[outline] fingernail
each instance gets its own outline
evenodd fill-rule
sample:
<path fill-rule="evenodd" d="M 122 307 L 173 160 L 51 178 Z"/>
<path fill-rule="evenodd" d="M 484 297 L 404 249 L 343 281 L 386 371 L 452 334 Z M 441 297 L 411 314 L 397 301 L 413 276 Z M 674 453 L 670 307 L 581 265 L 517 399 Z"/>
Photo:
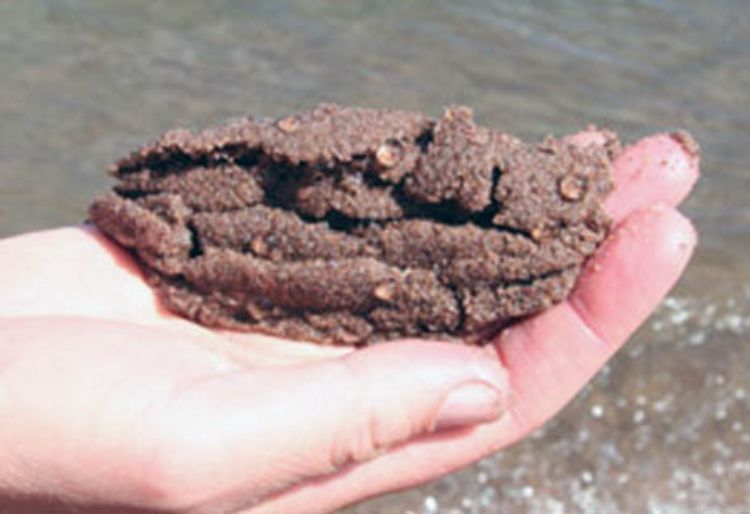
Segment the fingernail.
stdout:
<path fill-rule="evenodd" d="M 475 382 L 462 385 L 450 392 L 438 411 L 435 423 L 436 431 L 472 425 L 491 421 L 497 419 L 502 411 L 502 403 L 500 394 L 496 389 L 485 384 Z"/>
<path fill-rule="evenodd" d="M 701 150 L 699 145 L 695 139 L 693 138 L 691 134 L 684 130 L 678 130 L 669 134 L 672 139 L 680 145 L 691 161 L 691 164 L 696 165 L 700 157 Z"/>

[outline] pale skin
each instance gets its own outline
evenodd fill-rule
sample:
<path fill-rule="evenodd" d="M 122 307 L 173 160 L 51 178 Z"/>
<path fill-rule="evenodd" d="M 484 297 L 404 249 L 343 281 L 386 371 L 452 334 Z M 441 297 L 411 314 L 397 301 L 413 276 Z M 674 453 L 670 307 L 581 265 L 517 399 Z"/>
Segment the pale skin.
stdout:
<path fill-rule="evenodd" d="M 608 240 L 588 263 L 570 300 L 501 333 L 492 344 L 479 348 L 426 341 L 398 341 L 355 351 L 246 334 L 210 331 L 163 310 L 130 257 L 91 227 L 73 227 L 27 234 L 0 241 L 0 465 L 0 510 L 11 512 L 74 512 L 265 513 L 327 512 L 376 494 L 413 486 L 463 467 L 524 437 L 558 412 L 626 341 L 681 276 L 697 241 L 691 223 L 676 210 L 698 177 L 698 160 L 675 139 L 665 134 L 649 137 L 626 149 L 614 165 L 617 188 L 605 205 L 616 223 Z M 576 144 L 599 144 L 602 136 L 592 131 L 574 136 Z"/>

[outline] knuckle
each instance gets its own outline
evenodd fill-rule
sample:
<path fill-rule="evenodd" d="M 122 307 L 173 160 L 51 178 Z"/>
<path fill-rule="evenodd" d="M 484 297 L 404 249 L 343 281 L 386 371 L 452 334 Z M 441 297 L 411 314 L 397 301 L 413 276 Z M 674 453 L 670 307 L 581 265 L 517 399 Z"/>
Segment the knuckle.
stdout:
<path fill-rule="evenodd" d="M 143 436 L 136 466 L 136 496 L 140 504 L 161 512 L 199 512 L 198 507 L 207 503 L 210 493 L 207 489 L 204 472 L 206 449 L 201 447 L 190 434 L 190 423 L 180 416 L 174 419 L 168 415 L 166 419 L 160 416 L 158 422 L 149 422 L 146 431 L 149 435 Z"/>
<path fill-rule="evenodd" d="M 368 379 L 368 372 L 365 366 L 353 359 L 341 359 L 340 371 L 345 375 L 344 383 L 351 384 L 340 399 L 346 407 L 341 409 L 342 417 L 329 441 L 329 452 L 331 465 L 337 469 L 349 464 L 371 460 L 384 453 L 395 444 L 405 439 L 416 430 L 413 422 L 398 402 L 387 403 L 373 388 L 373 381 Z"/>
<path fill-rule="evenodd" d="M 194 494 L 187 493 L 196 489 L 191 487 L 190 480 L 184 471 L 184 467 L 178 464 L 178 460 L 170 449 L 164 448 L 155 451 L 142 468 L 138 485 L 138 492 L 139 500 L 150 507 L 172 512 L 187 512 L 196 504 Z"/>
<path fill-rule="evenodd" d="M 340 400 L 345 407 L 339 410 L 342 418 L 336 425 L 337 429 L 330 434 L 329 447 L 330 461 L 336 470 L 349 464 L 366 461 L 378 454 L 380 446 L 380 422 L 376 407 L 373 402 L 367 378 L 367 370 L 355 360 L 346 358 L 340 360 L 339 370 L 343 377 L 343 383 L 349 384 Z"/>

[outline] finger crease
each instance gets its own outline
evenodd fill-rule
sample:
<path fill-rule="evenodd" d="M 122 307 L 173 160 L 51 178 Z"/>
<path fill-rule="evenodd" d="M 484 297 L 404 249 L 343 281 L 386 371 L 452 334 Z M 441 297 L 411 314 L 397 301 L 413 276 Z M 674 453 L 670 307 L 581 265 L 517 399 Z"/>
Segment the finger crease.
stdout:
<path fill-rule="evenodd" d="M 604 333 L 600 331 L 591 314 L 583 301 L 574 295 L 569 298 L 567 302 L 571 309 L 580 321 L 584 330 L 591 334 L 593 339 L 594 339 L 603 346 L 613 346 Z"/>

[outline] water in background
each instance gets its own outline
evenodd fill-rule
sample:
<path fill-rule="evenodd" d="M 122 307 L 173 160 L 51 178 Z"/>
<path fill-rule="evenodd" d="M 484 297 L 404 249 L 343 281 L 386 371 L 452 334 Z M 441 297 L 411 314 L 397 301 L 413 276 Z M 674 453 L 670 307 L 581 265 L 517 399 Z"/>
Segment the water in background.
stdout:
<path fill-rule="evenodd" d="M 704 179 L 684 209 L 698 223 L 702 244 L 686 278 L 645 328 L 561 415 L 523 443 L 431 485 L 367 502 L 346 511 L 352 514 L 394 513 L 596 513 L 645 512 L 658 514 L 750 512 L 750 269 L 746 257 L 750 248 L 750 9 L 746 0 L 604 0 L 541 0 L 525 3 L 492 0 L 316 1 L 128 1 L 40 0 L 0 4 L 0 236 L 81 221 L 90 198 L 111 185 L 103 171 L 112 160 L 175 124 L 196 128 L 248 113 L 275 116 L 323 101 L 422 110 L 437 116 L 446 103 L 474 105 L 479 122 L 532 138 L 574 131 L 590 122 L 615 128 L 629 141 L 652 132 L 681 127 L 691 130 L 703 147 Z"/>

